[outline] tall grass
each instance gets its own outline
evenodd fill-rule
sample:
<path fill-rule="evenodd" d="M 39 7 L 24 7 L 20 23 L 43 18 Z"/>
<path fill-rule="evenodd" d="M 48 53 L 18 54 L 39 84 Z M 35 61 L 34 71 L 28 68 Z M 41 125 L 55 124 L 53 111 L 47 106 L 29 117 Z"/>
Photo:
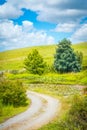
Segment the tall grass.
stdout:
<path fill-rule="evenodd" d="M 15 107 L 12 105 L 3 105 L 0 101 L 0 123 L 1 123 L 8 119 L 9 118 L 14 116 L 25 111 L 25 109 L 26 111 L 29 106 L 25 106 Z"/>
<path fill-rule="evenodd" d="M 67 84 L 69 85 L 74 84 L 87 85 L 87 71 L 81 71 L 83 72 L 75 73 L 60 74 L 56 73 L 47 73 L 41 76 L 27 73 L 17 74 L 6 73 L 3 75 L 9 79 L 13 80 L 15 79 L 19 79 L 25 82 L 26 83 L 37 83 L 52 84 Z"/>

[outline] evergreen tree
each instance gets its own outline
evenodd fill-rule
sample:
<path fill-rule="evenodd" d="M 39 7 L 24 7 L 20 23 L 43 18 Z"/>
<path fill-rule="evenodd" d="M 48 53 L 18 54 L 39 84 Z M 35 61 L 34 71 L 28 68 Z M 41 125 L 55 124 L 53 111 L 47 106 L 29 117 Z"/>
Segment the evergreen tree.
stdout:
<path fill-rule="evenodd" d="M 73 49 L 72 49 L 70 40 L 64 39 L 60 41 L 57 47 L 55 56 L 54 57 L 54 67 L 56 71 L 61 73 L 68 72 L 79 72 L 81 69 L 81 61 L 82 63 L 80 56 L 81 55 L 76 54 Z"/>
<path fill-rule="evenodd" d="M 42 57 L 38 52 L 36 49 L 32 51 L 33 52 L 29 54 L 25 60 L 25 62 L 24 62 L 26 70 L 27 70 L 32 73 L 35 74 L 39 74 L 40 75 L 44 72 L 46 67 L 46 63 L 44 62 Z"/>

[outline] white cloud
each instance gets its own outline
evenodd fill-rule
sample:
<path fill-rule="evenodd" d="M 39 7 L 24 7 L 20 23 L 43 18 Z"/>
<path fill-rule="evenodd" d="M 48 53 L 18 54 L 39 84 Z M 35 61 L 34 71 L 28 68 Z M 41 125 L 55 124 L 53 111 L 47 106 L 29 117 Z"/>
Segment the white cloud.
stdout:
<path fill-rule="evenodd" d="M 29 21 L 23 21 L 23 27 L 24 31 L 28 31 L 27 32 L 33 29 L 34 29 L 33 23 Z"/>
<path fill-rule="evenodd" d="M 52 36 L 48 36 L 46 33 L 46 32 L 41 31 L 37 31 L 34 27 L 32 22 L 27 21 L 23 21 L 23 24 L 21 26 L 17 25 L 14 25 L 12 21 L 10 20 L 6 20 L 4 21 L 0 21 L 0 47 L 3 48 L 4 51 L 6 47 L 6 49 L 11 49 L 23 47 L 30 46 L 40 45 L 54 43 L 54 38 Z M 27 29 L 28 27 L 28 31 Z M 32 27 L 32 31 L 31 29 Z"/>
<path fill-rule="evenodd" d="M 78 28 L 78 23 L 80 23 L 81 19 L 87 16 L 87 0 L 49 0 L 51 1 L 47 0 L 7 0 L 6 4 L 0 5 L 0 41 L 1 47 L 3 46 L 9 49 L 26 46 L 38 45 L 45 44 L 54 43 L 54 39 L 52 36 L 48 36 L 46 32 L 41 31 L 37 31 L 34 27 L 33 23 L 29 21 L 23 21 L 22 26 L 16 25 L 10 20 L 8 19 L 14 19 L 20 17 L 22 14 L 23 16 L 24 10 L 22 9 L 27 9 L 33 11 L 35 11 L 37 14 L 37 20 L 49 22 L 58 24 L 57 25 L 55 29 L 54 30 L 54 31 L 59 32 L 70 32 L 74 31 L 76 32 L 72 35 L 71 39 L 82 40 L 87 40 L 87 24 L 83 25 L 81 26 L 83 27 Z M 77 29 L 76 31 L 73 29 Z M 28 17 L 30 17 L 29 15 Z"/>
<path fill-rule="evenodd" d="M 65 23 L 63 24 L 59 23 L 54 30 L 54 31 L 59 32 L 63 32 L 68 33 L 73 31 L 77 25 L 78 24 L 72 23 Z"/>
<path fill-rule="evenodd" d="M 77 41 L 77 42 L 81 41 L 79 42 L 83 41 L 87 41 L 87 24 L 82 25 L 79 29 L 75 30 L 77 31 L 71 36 L 71 40 L 73 41 Z"/>
<path fill-rule="evenodd" d="M 16 6 L 11 4 L 11 3 L 8 2 L 4 4 L 5 5 L 0 6 L 0 19 L 5 19 L 16 18 L 22 15 L 23 15 L 23 11 L 19 8 Z"/>
<path fill-rule="evenodd" d="M 22 30 L 21 26 L 17 25 L 14 25 L 12 21 L 4 20 L 6 21 L 0 21 L 0 38 L 1 38 L 5 39 L 3 38 L 7 39 L 19 37 Z"/>
<path fill-rule="evenodd" d="M 87 16 L 87 0 L 78 0 L 80 1 L 72 0 L 53 0 L 49 1 L 45 0 L 7 0 L 7 3 L 3 4 L 5 5 L 0 6 L 0 18 L 13 18 L 18 17 L 23 14 L 23 11 L 20 9 L 26 8 L 24 9 L 29 9 L 36 12 L 38 14 L 37 19 L 41 21 L 44 21 L 56 23 L 62 23 L 66 22 L 66 23 L 70 21 L 70 22 L 74 21 L 77 22 L 75 21 L 80 21 L 80 19 L 86 16 Z"/>

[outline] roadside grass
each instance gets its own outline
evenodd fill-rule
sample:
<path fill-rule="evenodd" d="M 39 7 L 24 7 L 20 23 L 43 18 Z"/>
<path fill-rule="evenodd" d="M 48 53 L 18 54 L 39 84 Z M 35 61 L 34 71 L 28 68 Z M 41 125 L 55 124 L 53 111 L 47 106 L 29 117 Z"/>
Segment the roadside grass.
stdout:
<path fill-rule="evenodd" d="M 26 91 L 27 87 L 26 89 L 26 85 L 25 87 L 22 82 L 20 82 L 17 80 L 12 81 L 8 80 L 7 80 L 4 78 L 0 78 L 0 123 L 3 122 L 11 117 L 15 116 L 16 115 L 25 111 L 26 109 L 27 111 L 27 109 L 31 103 L 31 100 L 27 98 Z"/>
<path fill-rule="evenodd" d="M 32 101 L 28 100 L 28 105 L 25 106 L 15 107 L 12 105 L 2 105 L 4 104 L 0 103 L 0 123 L 1 123 L 5 121 L 11 117 L 12 117 L 23 112 L 27 110 L 31 102 Z"/>
<path fill-rule="evenodd" d="M 68 97 L 68 100 L 64 100 L 64 103 L 62 100 L 62 107 L 60 112 L 58 116 L 51 122 L 48 122 L 50 123 L 40 128 L 39 130 L 86 130 L 87 126 L 87 96 L 81 95 L 74 95 L 70 100 L 70 97 Z"/>
<path fill-rule="evenodd" d="M 22 73 L 18 73 L 20 72 L 14 74 L 12 73 L 5 72 L 3 76 L 8 79 L 11 80 L 13 80 L 18 79 L 23 81 L 23 82 L 29 90 L 35 91 L 41 93 L 47 94 L 59 99 L 60 99 L 61 105 L 61 111 L 59 115 L 50 123 L 39 130 L 55 130 L 59 129 L 60 130 L 58 124 L 65 118 L 67 111 L 69 111 L 70 108 L 73 100 L 73 96 L 78 94 L 81 96 L 83 96 L 78 88 L 78 87 L 74 86 L 77 84 L 80 85 L 87 86 L 87 70 L 85 69 L 78 73 L 72 73 L 64 74 L 52 73 L 52 72 L 44 74 L 42 76 L 30 74 L 26 72 Z M 19 70 L 23 69 L 23 66 L 24 58 L 30 53 L 32 49 L 37 49 L 47 63 L 48 65 L 52 66 L 53 62 L 53 59 L 55 52 L 56 45 L 52 45 L 50 46 L 41 46 L 37 47 L 25 48 L 14 50 L 2 52 L 0 52 L 0 70 Z M 0 122 L 2 122 L 11 117 L 26 110 L 28 106 L 15 108 L 12 106 L 3 106 L 1 103 L 0 105 Z M 83 64 L 84 68 L 87 67 L 87 42 L 84 43 L 73 45 L 73 48 L 76 50 L 74 51 L 79 51 L 83 52 Z"/>
<path fill-rule="evenodd" d="M 87 117 L 87 95 L 85 95 L 83 94 L 83 90 L 80 90 L 77 86 L 73 85 L 64 85 L 42 84 L 31 84 L 27 86 L 29 89 L 30 90 L 37 92 L 46 94 L 54 97 L 58 99 L 59 99 L 60 103 L 61 103 L 61 107 L 60 112 L 56 113 L 56 117 L 46 125 L 45 125 L 38 130 L 82 130 L 82 129 L 86 130 L 87 126 L 87 121 L 86 123 Z"/>
<path fill-rule="evenodd" d="M 50 84 L 30 84 L 26 86 L 28 87 L 27 88 L 32 91 L 38 92 L 39 93 L 43 93 L 54 97 L 60 100 L 61 106 L 60 112 L 59 112 L 55 115 L 58 115 L 48 124 L 40 128 L 40 130 L 58 130 L 56 129 L 61 130 L 65 129 L 64 130 L 66 129 L 62 128 L 64 129 L 61 129 L 60 122 L 63 121 L 67 114 L 67 113 L 70 109 L 71 105 L 73 101 L 73 97 L 76 95 L 81 95 L 82 97 L 81 90 L 77 89 L 79 88 L 73 85 L 66 85 Z"/>

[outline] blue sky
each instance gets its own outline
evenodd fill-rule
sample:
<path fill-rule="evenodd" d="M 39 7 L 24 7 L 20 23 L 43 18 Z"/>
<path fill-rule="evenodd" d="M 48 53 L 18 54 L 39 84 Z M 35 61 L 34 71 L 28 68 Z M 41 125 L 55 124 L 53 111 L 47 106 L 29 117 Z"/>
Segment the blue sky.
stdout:
<path fill-rule="evenodd" d="M 87 0 L 52 0 L 50 1 L 44 0 L 0 0 L 0 51 L 8 50 L 17 48 L 33 46 L 44 45 L 57 44 L 61 39 L 66 38 L 70 39 L 72 43 L 75 43 L 87 41 Z"/>

